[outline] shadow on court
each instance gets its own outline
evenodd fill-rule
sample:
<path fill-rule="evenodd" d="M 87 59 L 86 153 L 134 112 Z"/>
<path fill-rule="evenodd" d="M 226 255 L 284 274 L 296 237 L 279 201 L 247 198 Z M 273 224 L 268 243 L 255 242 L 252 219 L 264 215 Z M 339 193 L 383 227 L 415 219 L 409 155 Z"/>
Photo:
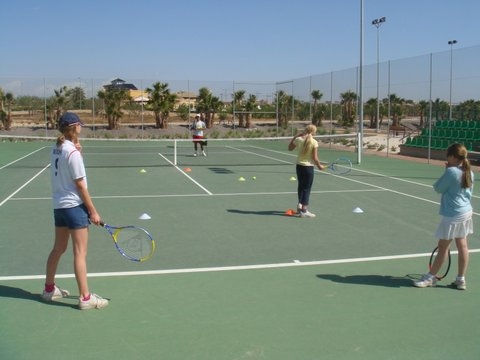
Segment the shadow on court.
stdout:
<path fill-rule="evenodd" d="M 328 280 L 339 283 L 346 284 L 365 285 L 374 286 L 391 287 L 395 288 L 404 287 L 412 287 L 412 280 L 406 276 L 407 277 L 398 277 L 386 275 L 360 275 L 342 276 L 334 274 L 318 274 L 317 277 L 321 279 Z"/>
<path fill-rule="evenodd" d="M 238 214 L 248 215 L 277 216 L 289 216 L 285 214 L 285 211 L 272 210 L 256 211 L 245 210 L 231 209 L 227 209 L 227 212 Z"/>
<path fill-rule="evenodd" d="M 78 309 L 78 306 L 75 304 L 70 304 L 57 301 L 48 302 L 42 301 L 39 293 L 32 293 L 27 291 L 20 288 L 7 286 L 3 285 L 0 285 L 0 298 L 8 298 L 28 300 L 41 303 L 47 305 L 52 306 L 67 307 L 75 309 Z M 73 299 L 78 300 L 77 297 L 69 296 L 64 299 Z"/>

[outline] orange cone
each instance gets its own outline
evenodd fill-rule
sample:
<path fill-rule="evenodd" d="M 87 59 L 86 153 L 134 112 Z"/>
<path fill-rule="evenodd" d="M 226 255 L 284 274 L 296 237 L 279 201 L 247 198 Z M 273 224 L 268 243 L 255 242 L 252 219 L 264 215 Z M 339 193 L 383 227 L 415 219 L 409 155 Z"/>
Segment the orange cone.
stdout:
<path fill-rule="evenodd" d="M 295 215 L 295 211 L 291 209 L 288 209 L 285 213 L 286 216 L 293 216 Z"/>

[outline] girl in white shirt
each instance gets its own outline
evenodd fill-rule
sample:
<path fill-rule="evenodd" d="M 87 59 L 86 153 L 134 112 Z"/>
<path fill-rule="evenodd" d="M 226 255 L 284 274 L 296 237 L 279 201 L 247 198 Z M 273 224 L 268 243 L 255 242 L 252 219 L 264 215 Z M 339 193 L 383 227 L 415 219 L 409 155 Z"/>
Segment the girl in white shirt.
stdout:
<path fill-rule="evenodd" d="M 87 265 L 86 261 L 88 245 L 88 225 L 92 223 L 99 226 L 101 219 L 88 192 L 86 174 L 79 139 L 82 123 L 79 117 L 75 113 L 65 112 L 59 120 L 59 130 L 61 134 L 52 148 L 51 157 L 51 180 L 55 227 L 55 242 L 47 261 L 45 286 L 42 296 L 43 300 L 48 301 L 56 300 L 69 295 L 69 291 L 58 288 L 55 284 L 55 278 L 57 267 L 61 257 L 68 247 L 68 242 L 71 236 L 73 242 L 74 264 L 74 270 L 79 292 L 79 308 L 82 310 L 98 308 L 102 308 L 108 305 L 108 301 L 89 291 L 87 279 Z"/>

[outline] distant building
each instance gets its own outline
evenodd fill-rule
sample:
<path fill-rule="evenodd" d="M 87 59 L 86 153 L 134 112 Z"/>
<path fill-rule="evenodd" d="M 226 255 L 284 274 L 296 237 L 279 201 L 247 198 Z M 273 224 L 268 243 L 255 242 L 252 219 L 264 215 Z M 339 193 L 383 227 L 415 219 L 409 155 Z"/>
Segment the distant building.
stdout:
<path fill-rule="evenodd" d="M 141 102 L 145 103 L 149 100 L 148 96 L 145 91 L 138 90 L 136 86 L 123 80 L 119 78 L 115 78 L 117 79 L 112 80 L 110 84 L 103 86 L 106 91 L 113 90 L 128 90 L 129 96 L 136 102 Z"/>
<path fill-rule="evenodd" d="M 141 102 L 145 103 L 149 101 L 149 94 L 146 93 L 145 90 L 140 90 L 134 85 L 123 80 L 119 78 L 115 78 L 117 79 L 112 80 L 110 84 L 102 86 L 106 90 L 128 90 L 129 95 L 134 101 L 139 103 Z M 176 95 L 176 100 L 175 109 L 182 105 L 187 105 L 193 112 L 196 107 L 197 95 L 196 93 L 183 91 L 179 91 L 175 93 Z"/>
<path fill-rule="evenodd" d="M 139 90 L 133 84 L 127 83 L 123 80 L 118 78 L 113 80 L 112 80 L 110 84 L 106 85 L 103 86 L 105 90 Z"/>
<path fill-rule="evenodd" d="M 176 102 L 175 107 L 177 108 L 182 105 L 188 105 L 190 109 L 194 110 L 196 108 L 197 96 L 194 92 L 179 91 L 175 93 L 176 95 Z"/>

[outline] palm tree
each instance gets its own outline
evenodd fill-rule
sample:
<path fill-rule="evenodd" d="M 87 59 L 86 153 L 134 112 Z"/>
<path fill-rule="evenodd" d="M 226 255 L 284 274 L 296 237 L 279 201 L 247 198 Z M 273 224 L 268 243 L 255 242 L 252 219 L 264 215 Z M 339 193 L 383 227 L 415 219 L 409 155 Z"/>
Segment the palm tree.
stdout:
<path fill-rule="evenodd" d="M 476 101 L 472 99 L 463 102 L 455 106 L 455 111 L 458 115 L 458 118 L 463 119 L 478 120 L 480 112 L 480 101 Z"/>
<path fill-rule="evenodd" d="M 422 128 L 424 127 L 424 119 L 426 111 L 429 105 L 429 102 L 424 100 L 422 100 L 418 102 L 418 108 L 420 120 L 419 127 Z"/>
<path fill-rule="evenodd" d="M 98 92 L 97 96 L 104 102 L 105 112 L 108 122 L 108 129 L 111 130 L 118 129 L 120 120 L 123 115 L 123 108 L 127 102 L 132 100 L 127 90 L 125 89 L 114 88 L 112 87 Z"/>
<path fill-rule="evenodd" d="M 390 105 L 392 121 L 392 127 L 395 128 L 399 126 L 400 122 L 404 115 L 404 107 L 406 100 L 402 98 L 400 98 L 395 94 L 390 94 L 389 101 L 390 99 Z"/>
<path fill-rule="evenodd" d="M 190 109 L 189 105 L 185 104 L 180 104 L 176 110 L 178 116 L 179 115 L 182 120 L 186 121 L 189 119 Z"/>
<path fill-rule="evenodd" d="M 4 126 L 5 130 L 11 130 L 12 120 L 11 115 L 12 107 L 15 103 L 15 99 L 13 94 L 9 92 L 7 92 L 4 97 L 4 103 L 7 110 L 6 115 L 5 121 L 4 122 Z"/>
<path fill-rule="evenodd" d="M 235 111 L 234 118 L 236 114 L 237 114 L 239 120 L 238 124 L 239 127 L 243 127 L 245 126 L 243 109 L 243 102 L 245 95 L 245 90 L 238 90 L 240 91 L 236 91 L 233 95 L 233 99 Z M 239 110 L 241 111 L 237 113 L 238 109 Z"/>
<path fill-rule="evenodd" d="M 370 119 L 370 128 L 375 130 L 376 126 L 375 120 L 376 118 L 376 113 L 377 99 L 375 98 L 369 98 L 365 104 L 364 109 L 364 114 L 368 116 Z"/>
<path fill-rule="evenodd" d="M 442 120 L 448 118 L 449 110 L 449 104 L 445 101 L 441 100 L 437 98 L 434 103 L 433 106 L 433 110 L 435 113 L 435 120 L 437 121 Z"/>
<path fill-rule="evenodd" d="M 317 105 L 318 101 L 320 101 L 323 96 L 323 93 L 319 90 L 314 90 L 311 92 L 311 96 L 313 100 L 313 109 L 312 113 L 313 115 L 311 120 L 314 125 L 318 125 L 321 121 L 321 116 L 319 119 L 317 116 Z"/>
<path fill-rule="evenodd" d="M 69 102 L 68 96 L 68 90 L 67 86 L 64 86 L 59 89 L 54 91 L 54 96 L 51 101 L 47 109 L 48 112 L 47 117 L 48 120 L 47 127 L 54 128 L 56 127 L 58 120 L 65 110 Z"/>
<path fill-rule="evenodd" d="M 73 108 L 77 109 L 81 109 L 83 104 L 85 103 L 85 93 L 83 88 L 77 86 L 77 87 L 68 90 L 66 95 L 69 99 L 71 103 Z"/>
<path fill-rule="evenodd" d="M 197 97 L 197 102 L 196 107 L 198 112 L 203 112 L 205 115 L 205 121 L 207 129 L 213 126 L 214 119 L 216 114 L 220 108 L 222 104 L 221 100 L 217 97 L 213 96 L 212 92 L 208 88 L 204 87 L 199 89 L 199 94 Z"/>
<path fill-rule="evenodd" d="M 292 96 L 289 95 L 282 90 L 279 90 L 276 95 L 278 114 L 278 118 L 279 126 L 285 129 L 288 125 L 288 118 L 292 111 L 291 107 L 292 105 Z"/>
<path fill-rule="evenodd" d="M 245 105 L 245 112 L 246 110 L 245 119 L 246 120 L 245 127 L 247 128 L 251 128 L 251 122 L 252 112 L 254 111 L 257 100 L 256 96 L 252 94 L 250 94 Z"/>
<path fill-rule="evenodd" d="M 148 88 L 145 90 L 149 96 L 149 100 L 146 105 L 147 109 L 149 109 L 153 111 L 155 118 L 156 128 L 160 128 L 165 129 L 168 127 L 168 120 L 169 114 L 174 108 L 176 98 L 176 94 L 171 94 L 168 88 L 168 83 L 155 82 L 152 88 Z"/>
<path fill-rule="evenodd" d="M 356 115 L 357 94 L 350 90 L 340 94 L 341 98 L 341 102 L 343 110 L 342 113 L 342 126 L 353 126 Z"/>

